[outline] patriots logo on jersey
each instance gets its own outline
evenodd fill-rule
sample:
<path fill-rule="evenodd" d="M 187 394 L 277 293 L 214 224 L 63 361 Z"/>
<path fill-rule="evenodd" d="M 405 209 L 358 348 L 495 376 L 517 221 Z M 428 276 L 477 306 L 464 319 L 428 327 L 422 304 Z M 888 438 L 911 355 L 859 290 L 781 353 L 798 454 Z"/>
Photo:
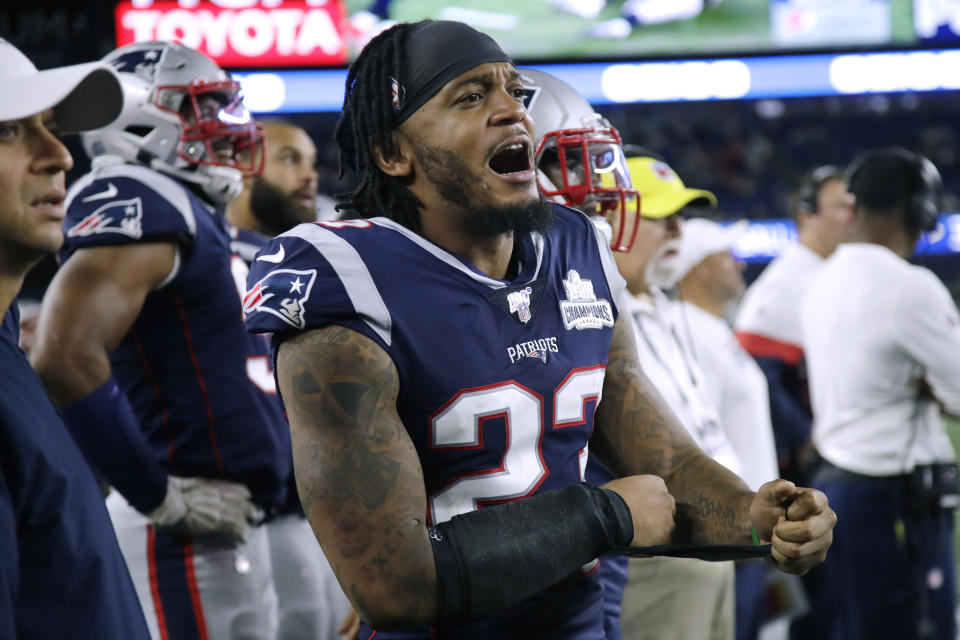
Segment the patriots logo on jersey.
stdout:
<path fill-rule="evenodd" d="M 527 353 L 525 357 L 539 359 L 545 364 L 547 360 L 547 351 L 543 349 L 535 349 Z"/>
<path fill-rule="evenodd" d="M 118 233 L 138 240 L 142 235 L 142 202 L 140 196 L 127 200 L 113 201 L 103 205 L 85 217 L 67 231 L 67 237 L 89 236 L 95 234 L 112 233 Z"/>
<path fill-rule="evenodd" d="M 305 328 L 304 307 L 317 276 L 317 270 L 278 269 L 271 272 L 252 287 L 245 295 L 243 301 L 243 310 L 246 315 L 255 312 L 265 312 L 275 315 L 291 326 L 300 329 Z"/>
<path fill-rule="evenodd" d="M 520 321 L 525 324 L 531 319 L 530 304 L 530 296 L 532 292 L 532 287 L 525 287 L 525 288 L 512 292 L 507 295 L 507 300 L 510 314 L 516 312 Z"/>

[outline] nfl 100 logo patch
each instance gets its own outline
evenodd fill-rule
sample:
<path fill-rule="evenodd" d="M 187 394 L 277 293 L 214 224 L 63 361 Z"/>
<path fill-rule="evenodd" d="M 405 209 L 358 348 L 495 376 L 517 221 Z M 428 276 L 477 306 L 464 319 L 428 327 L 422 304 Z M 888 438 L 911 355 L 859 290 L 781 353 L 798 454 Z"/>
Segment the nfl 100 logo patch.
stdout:
<path fill-rule="evenodd" d="M 530 302 L 530 296 L 532 292 L 532 287 L 525 287 L 525 288 L 509 293 L 507 297 L 508 306 L 510 314 L 517 313 L 518 318 L 522 323 L 526 323 L 531 319 Z"/>

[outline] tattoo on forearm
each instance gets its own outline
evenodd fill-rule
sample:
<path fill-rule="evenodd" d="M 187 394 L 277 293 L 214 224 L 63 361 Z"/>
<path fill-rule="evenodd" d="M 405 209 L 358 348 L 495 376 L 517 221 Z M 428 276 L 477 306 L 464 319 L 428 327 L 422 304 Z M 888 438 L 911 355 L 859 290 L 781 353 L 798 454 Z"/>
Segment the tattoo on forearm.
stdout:
<path fill-rule="evenodd" d="M 676 530 L 675 537 L 680 541 L 703 543 L 738 542 L 749 528 L 745 498 L 750 492 L 736 476 L 711 459 L 697 446 L 643 372 L 637 357 L 636 345 L 628 319 L 624 318 L 615 327 L 601 403 L 596 414 L 596 428 L 590 447 L 620 475 L 651 474 L 662 477 L 677 502 Z"/>

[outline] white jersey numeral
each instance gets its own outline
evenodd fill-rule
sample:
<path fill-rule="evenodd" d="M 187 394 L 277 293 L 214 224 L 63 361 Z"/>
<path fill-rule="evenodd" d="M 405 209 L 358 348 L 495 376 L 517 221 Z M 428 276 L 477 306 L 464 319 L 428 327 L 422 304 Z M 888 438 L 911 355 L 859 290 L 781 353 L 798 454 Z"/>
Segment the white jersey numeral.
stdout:
<path fill-rule="evenodd" d="M 503 419 L 506 426 L 506 447 L 498 467 L 463 474 L 429 497 L 430 519 L 433 524 L 444 522 L 455 516 L 477 509 L 481 503 L 496 503 L 519 499 L 533 494 L 548 473 L 542 451 L 544 423 L 542 397 L 513 380 L 481 388 L 461 391 L 434 415 L 430 423 L 430 443 L 433 450 L 483 449 L 483 427 L 485 421 L 495 418 Z M 586 401 L 600 400 L 605 369 L 602 364 L 592 367 L 572 370 L 554 393 L 554 429 L 583 424 L 587 421 Z M 582 481 L 588 451 L 585 447 L 577 454 Z"/>
<path fill-rule="evenodd" d="M 253 355 L 246 358 L 246 373 L 251 382 L 263 392 L 272 395 L 276 395 L 276 386 L 273 369 L 269 358 L 265 355 Z M 247 263 L 237 255 L 231 255 L 230 268 L 241 304 L 246 292 L 246 282 L 249 271 Z"/>
<path fill-rule="evenodd" d="M 602 389 L 605 373 L 605 368 L 602 364 L 591 367 L 572 370 L 558 387 L 554 395 L 554 428 L 560 428 L 581 425 L 586 422 L 586 402 L 593 400 L 598 406 L 602 395 Z M 584 446 L 579 455 L 579 462 L 580 480 L 584 482 L 588 457 L 588 447 Z"/>
<path fill-rule="evenodd" d="M 239 298 L 241 302 L 241 306 L 246 293 L 246 282 L 249 272 L 249 268 L 246 262 L 239 256 L 235 254 L 231 256 L 230 269 Z"/>
<path fill-rule="evenodd" d="M 263 392 L 272 395 L 276 395 L 276 385 L 274 375 L 274 371 L 271 365 L 269 356 L 263 355 L 253 355 L 246 358 L 246 372 L 249 379 Z"/>

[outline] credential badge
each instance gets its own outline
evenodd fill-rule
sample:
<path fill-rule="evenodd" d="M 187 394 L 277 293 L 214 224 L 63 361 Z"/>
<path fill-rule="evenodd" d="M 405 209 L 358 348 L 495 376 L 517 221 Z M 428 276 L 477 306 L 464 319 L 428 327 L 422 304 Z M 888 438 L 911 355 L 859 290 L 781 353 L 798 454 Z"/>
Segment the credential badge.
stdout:
<path fill-rule="evenodd" d="M 576 270 L 571 269 L 563 283 L 567 299 L 559 301 L 563 323 L 567 330 L 599 329 L 605 327 L 613 327 L 614 321 L 611 305 L 606 299 L 598 299 L 595 294 L 592 281 L 588 279 L 582 279 Z"/>

